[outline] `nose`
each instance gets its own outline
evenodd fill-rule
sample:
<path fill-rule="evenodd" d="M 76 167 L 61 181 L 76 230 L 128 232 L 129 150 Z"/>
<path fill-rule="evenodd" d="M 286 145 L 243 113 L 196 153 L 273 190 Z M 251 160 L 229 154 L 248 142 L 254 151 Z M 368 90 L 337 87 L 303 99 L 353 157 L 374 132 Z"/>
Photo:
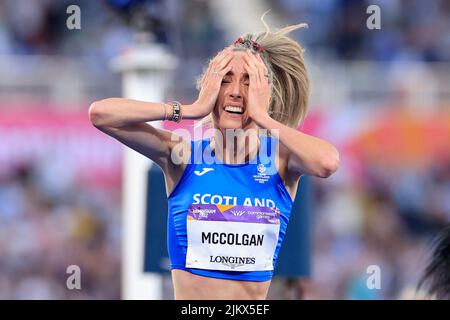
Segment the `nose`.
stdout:
<path fill-rule="evenodd" d="M 233 99 L 238 99 L 242 98 L 241 87 L 239 81 L 234 80 L 231 85 L 230 87 L 230 91 L 229 93 L 230 97 L 235 98 Z"/>

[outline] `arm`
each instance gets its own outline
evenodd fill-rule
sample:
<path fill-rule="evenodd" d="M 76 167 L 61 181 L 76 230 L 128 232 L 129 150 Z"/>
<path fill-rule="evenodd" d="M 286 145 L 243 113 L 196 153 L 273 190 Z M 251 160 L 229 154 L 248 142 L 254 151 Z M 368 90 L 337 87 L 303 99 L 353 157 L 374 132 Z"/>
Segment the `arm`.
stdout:
<path fill-rule="evenodd" d="M 97 127 L 109 126 L 118 128 L 140 123 L 152 121 L 165 120 L 167 109 L 167 119 L 171 118 L 173 113 L 173 109 L 171 105 L 162 103 L 146 102 L 136 100 L 121 98 L 108 98 L 92 103 L 89 110 L 90 121 Z M 198 112 L 200 107 L 193 105 L 182 105 L 183 119 L 196 119 L 203 116 Z"/>
<path fill-rule="evenodd" d="M 136 151 L 151 159 L 164 168 L 168 163 L 172 147 L 176 144 L 179 137 L 174 137 L 171 132 L 161 129 L 155 128 L 145 122 L 165 119 L 165 111 L 163 103 L 153 103 L 121 98 L 109 98 L 92 103 L 89 109 L 89 117 L 91 122 L 95 127 L 126 145 Z M 172 113 L 171 107 L 167 106 L 168 117 L 170 118 Z M 190 106 L 185 106 L 188 110 Z"/>
<path fill-rule="evenodd" d="M 337 150 L 334 146 L 327 142 L 318 138 L 307 135 L 289 127 L 271 118 L 267 111 L 270 99 L 270 85 L 264 75 L 267 74 L 267 70 L 259 55 L 255 56 L 248 51 L 244 58 L 246 62 L 245 67 L 249 75 L 250 83 L 248 94 L 248 115 L 261 127 L 267 129 L 274 129 L 278 131 L 280 140 L 287 152 L 287 170 L 292 173 L 305 174 L 326 178 L 337 170 L 339 163 L 339 155 Z"/>
<path fill-rule="evenodd" d="M 100 130 L 154 161 L 164 169 L 170 164 L 171 149 L 179 142 L 179 137 L 166 130 L 155 128 L 146 122 L 165 119 L 166 113 L 163 103 L 146 102 L 121 98 L 109 98 L 92 103 L 89 109 L 89 118 L 93 125 Z M 202 89 L 196 102 L 191 105 L 182 105 L 182 116 L 186 119 L 196 119 L 204 117 L 213 110 L 223 76 L 230 70 L 229 62 L 232 57 L 229 50 L 224 50 L 212 60 L 202 82 Z M 171 105 L 167 105 L 167 118 L 171 119 L 173 111 Z"/>
<path fill-rule="evenodd" d="M 339 165 L 339 154 L 336 148 L 331 144 L 318 138 L 305 134 L 287 126 L 273 119 L 266 113 L 253 118 L 256 123 L 261 127 L 267 129 L 278 129 L 280 142 L 285 146 L 289 153 L 287 164 L 288 171 L 303 174 L 307 174 L 324 178 L 328 177 L 336 171 Z"/>

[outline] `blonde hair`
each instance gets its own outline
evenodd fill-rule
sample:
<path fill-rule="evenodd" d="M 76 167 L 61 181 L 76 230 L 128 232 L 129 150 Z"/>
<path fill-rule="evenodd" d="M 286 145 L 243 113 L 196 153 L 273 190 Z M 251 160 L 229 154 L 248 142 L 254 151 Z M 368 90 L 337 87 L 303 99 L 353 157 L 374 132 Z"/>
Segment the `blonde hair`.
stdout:
<path fill-rule="evenodd" d="M 253 53 L 258 49 L 250 45 L 251 41 L 256 42 L 263 50 L 260 55 L 268 70 L 272 93 L 268 112 L 273 119 L 296 129 L 304 119 L 307 113 L 309 90 L 309 80 L 304 60 L 302 47 L 295 41 L 286 35 L 291 32 L 308 26 L 304 24 L 289 25 L 273 33 L 263 19 L 266 13 L 260 18 L 267 31 L 254 34 L 249 33 L 242 35 L 244 43 L 236 43 L 232 45 L 234 50 L 244 50 L 249 48 Z M 197 88 L 201 88 L 201 80 L 204 76 L 204 72 L 197 82 Z"/>

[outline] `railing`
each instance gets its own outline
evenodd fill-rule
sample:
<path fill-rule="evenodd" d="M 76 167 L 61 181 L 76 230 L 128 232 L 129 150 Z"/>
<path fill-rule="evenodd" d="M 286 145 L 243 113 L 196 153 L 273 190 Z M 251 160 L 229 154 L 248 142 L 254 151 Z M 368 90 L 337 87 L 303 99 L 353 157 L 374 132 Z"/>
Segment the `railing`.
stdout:
<path fill-rule="evenodd" d="M 439 63 L 405 62 L 387 63 L 368 61 L 347 61 L 343 62 L 333 61 L 321 61 L 309 59 L 307 63 L 311 80 L 311 104 L 318 107 L 337 108 L 356 106 L 365 107 L 401 105 L 419 109 L 437 107 L 441 105 L 450 103 L 450 64 Z"/>
<path fill-rule="evenodd" d="M 0 103 L 2 107 L 19 102 L 31 101 L 35 103 L 45 103 L 49 105 L 80 105 L 88 100 L 120 94 L 121 87 L 120 76 L 109 71 L 106 64 L 97 62 L 93 59 L 89 60 L 54 56 L 42 56 L 34 55 L 24 56 L 0 55 Z"/>
<path fill-rule="evenodd" d="M 375 107 L 395 105 L 409 106 L 413 108 L 426 109 L 450 104 L 450 64 L 440 63 L 403 62 L 387 63 L 364 61 L 328 61 L 313 59 L 307 56 L 307 66 L 311 81 L 311 92 L 310 105 L 316 109 L 330 111 L 339 110 L 344 107 Z M 4 107 L 19 101 L 43 102 L 48 105 L 67 107 L 106 97 L 121 95 L 120 75 L 112 72 L 108 61 L 50 56 L 0 56 L 0 108 Z M 199 75 L 206 59 L 183 59 L 171 76 L 173 80 L 166 93 L 171 98 L 185 99 L 187 101 L 194 99 L 197 93 L 195 87 L 195 77 Z"/>

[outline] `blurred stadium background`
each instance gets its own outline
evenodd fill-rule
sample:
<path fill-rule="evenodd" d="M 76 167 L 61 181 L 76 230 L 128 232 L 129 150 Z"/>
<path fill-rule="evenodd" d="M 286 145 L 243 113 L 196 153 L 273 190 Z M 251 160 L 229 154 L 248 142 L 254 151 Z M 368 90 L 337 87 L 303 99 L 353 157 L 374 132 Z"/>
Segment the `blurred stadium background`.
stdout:
<path fill-rule="evenodd" d="M 190 104 L 196 97 L 195 80 L 209 58 L 244 32 L 263 31 L 260 15 L 270 8 L 267 20 L 272 28 L 305 21 L 310 27 L 292 34 L 304 47 L 312 85 L 309 117 L 300 129 L 333 142 L 341 152 L 341 169 L 328 180 L 313 179 L 314 209 L 311 229 L 313 241 L 310 279 L 275 278 L 269 295 L 269 299 L 409 299 L 426 262 L 430 237 L 450 222 L 450 0 L 390 0 L 294 0 L 204 1 L 152 0 L 54 1 L 0 0 L 0 229 L 0 299 L 119 299 L 123 297 L 122 264 L 123 147 L 91 126 L 87 113 L 90 103 L 101 98 L 123 95 L 121 75 L 111 67 L 111 61 L 141 43 L 159 43 L 180 61 L 168 76 L 171 80 L 164 93 L 165 100 L 176 99 Z M 82 290 L 66 289 L 67 265 L 79 265 L 82 272 Z M 366 8 L 373 3 L 381 8 L 381 30 L 368 30 Z M 68 5 L 77 4 L 81 10 L 81 30 L 69 30 L 66 25 Z M 380 266 L 382 281 L 380 290 L 367 289 L 368 265 Z M 160 290 L 162 299 L 172 299 L 170 279 L 166 274 Z"/>

